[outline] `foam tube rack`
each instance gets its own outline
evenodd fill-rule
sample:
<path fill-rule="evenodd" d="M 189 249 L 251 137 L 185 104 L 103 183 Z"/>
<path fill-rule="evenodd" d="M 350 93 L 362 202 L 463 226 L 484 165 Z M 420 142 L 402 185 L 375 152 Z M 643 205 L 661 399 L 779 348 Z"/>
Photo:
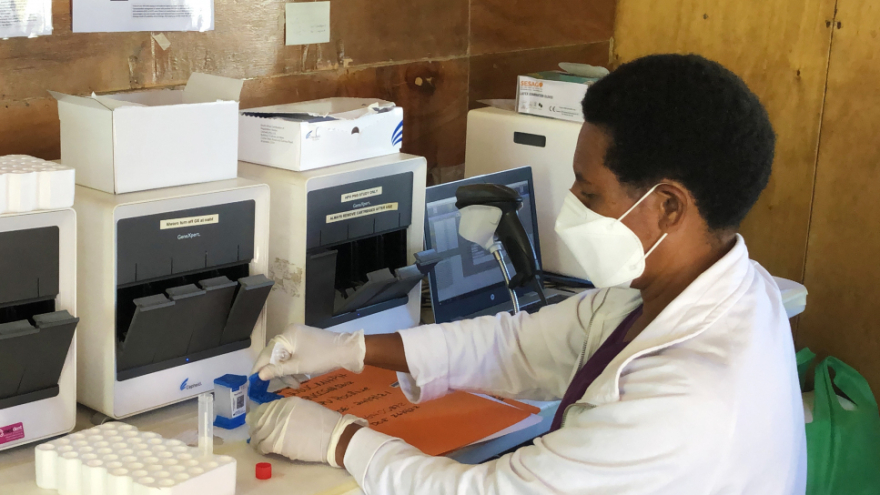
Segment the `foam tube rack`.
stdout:
<path fill-rule="evenodd" d="M 0 213 L 17 213 L 40 210 L 68 208 L 73 205 L 75 188 L 75 170 L 70 167 L 25 155 L 0 156 Z"/>
<path fill-rule="evenodd" d="M 232 457 L 219 455 L 201 456 L 198 449 L 190 447 L 180 440 L 163 438 L 158 433 L 138 431 L 134 426 L 120 422 L 111 422 L 79 432 L 39 445 L 35 449 L 36 481 L 39 488 L 54 489 L 61 495 L 234 495 L 236 480 L 236 462 Z"/>

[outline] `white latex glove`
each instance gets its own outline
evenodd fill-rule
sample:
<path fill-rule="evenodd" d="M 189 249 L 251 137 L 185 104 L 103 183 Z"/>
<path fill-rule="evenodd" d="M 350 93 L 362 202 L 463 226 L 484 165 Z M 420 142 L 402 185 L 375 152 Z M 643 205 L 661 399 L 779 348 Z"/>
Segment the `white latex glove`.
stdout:
<path fill-rule="evenodd" d="M 336 450 L 339 439 L 347 426 L 353 423 L 367 426 L 366 420 L 349 415 L 342 415 L 319 404 L 296 397 L 289 397 L 261 405 L 254 411 L 248 413 L 246 418 L 251 438 L 250 444 L 261 454 L 279 454 L 294 460 L 325 463 L 335 467 L 340 467 L 336 462 Z"/>
<path fill-rule="evenodd" d="M 298 387 L 300 382 L 293 375 L 318 375 L 342 368 L 359 374 L 364 369 L 365 344 L 363 330 L 352 333 L 338 333 L 303 325 L 292 324 L 281 334 L 272 339 L 262 351 L 251 373 L 259 373 L 260 379 L 268 381 L 273 378 L 279 378 L 288 385 Z"/>

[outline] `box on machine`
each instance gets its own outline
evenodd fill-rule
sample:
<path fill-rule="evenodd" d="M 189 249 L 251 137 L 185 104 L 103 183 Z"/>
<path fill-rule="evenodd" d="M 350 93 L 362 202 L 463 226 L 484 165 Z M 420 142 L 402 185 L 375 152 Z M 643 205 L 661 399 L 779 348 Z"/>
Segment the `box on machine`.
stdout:
<path fill-rule="evenodd" d="M 547 71 L 518 76 L 518 89 L 516 101 L 516 108 L 519 113 L 536 115 L 574 122 L 584 122 L 582 103 L 589 86 L 600 79 L 595 77 L 586 77 L 562 71 Z"/>
<path fill-rule="evenodd" d="M 311 101 L 248 109 L 241 111 L 239 135 L 239 157 L 242 161 L 296 171 L 302 171 L 391 154 L 399 152 L 403 138 L 403 109 L 390 102 L 378 99 L 337 97 Z"/>
<path fill-rule="evenodd" d="M 183 90 L 160 90 L 82 97 L 50 92 L 58 101 L 59 117 L 61 121 L 61 162 L 76 169 L 76 183 L 101 191 L 117 194 L 235 178 L 237 174 L 239 98 L 243 82 L 239 80 L 194 73 Z"/>

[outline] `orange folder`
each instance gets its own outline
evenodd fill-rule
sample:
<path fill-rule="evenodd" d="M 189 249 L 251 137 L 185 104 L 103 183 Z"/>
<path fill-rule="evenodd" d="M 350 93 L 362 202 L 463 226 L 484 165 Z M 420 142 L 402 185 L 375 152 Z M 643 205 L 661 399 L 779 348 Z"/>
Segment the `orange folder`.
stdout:
<path fill-rule="evenodd" d="M 430 455 L 441 455 L 470 444 L 518 423 L 538 410 L 534 407 L 507 399 L 502 403 L 464 392 L 453 392 L 441 398 L 419 404 L 411 404 L 400 390 L 395 372 L 367 366 L 361 374 L 340 370 L 316 377 L 302 384 L 299 389 L 286 388 L 276 393 L 286 396 L 295 396 L 314 401 L 343 414 L 350 414 L 366 419 L 374 430 L 400 438 Z"/>

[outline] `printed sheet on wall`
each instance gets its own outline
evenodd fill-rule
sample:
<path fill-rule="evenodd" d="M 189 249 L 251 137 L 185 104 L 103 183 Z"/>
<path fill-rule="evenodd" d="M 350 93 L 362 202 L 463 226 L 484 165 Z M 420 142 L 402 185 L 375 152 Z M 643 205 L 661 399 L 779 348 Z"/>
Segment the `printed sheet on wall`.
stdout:
<path fill-rule="evenodd" d="M 0 39 L 16 37 L 34 37 L 52 34 L 52 0 L 0 0 Z"/>
<path fill-rule="evenodd" d="M 208 31 L 214 29 L 214 0 L 72 0 L 72 32 L 122 32 L 155 31 Z"/>

